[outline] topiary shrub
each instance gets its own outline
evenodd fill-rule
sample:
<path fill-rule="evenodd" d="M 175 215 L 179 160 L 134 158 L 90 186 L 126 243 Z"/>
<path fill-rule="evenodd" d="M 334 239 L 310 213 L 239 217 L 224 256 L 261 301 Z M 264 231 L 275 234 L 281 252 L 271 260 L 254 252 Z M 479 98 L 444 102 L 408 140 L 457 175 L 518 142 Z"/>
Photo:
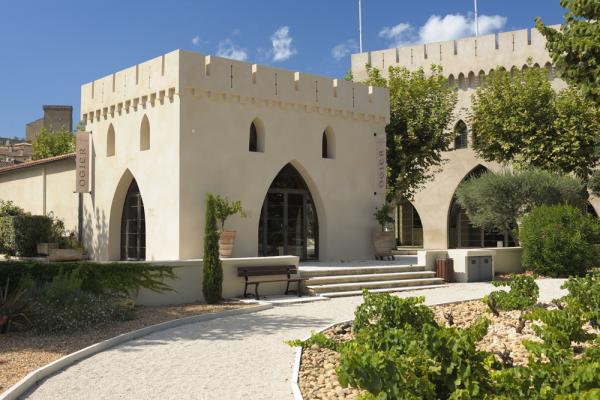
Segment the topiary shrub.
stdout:
<path fill-rule="evenodd" d="M 206 210 L 205 225 L 204 246 L 203 269 L 203 294 L 206 302 L 210 304 L 214 304 L 220 301 L 222 297 L 222 292 L 223 274 L 221 262 L 219 256 L 219 236 L 216 215 L 216 201 L 214 195 L 208 193 L 206 201 Z"/>
<path fill-rule="evenodd" d="M 579 209 L 566 205 L 536 207 L 531 213 L 523 218 L 520 230 L 520 238 L 523 251 L 522 263 L 525 269 L 542 275 L 554 277 L 565 277 L 573 275 L 582 276 L 591 268 L 598 265 L 598 252 L 594 245 L 600 242 L 600 222 L 593 217 L 585 214 Z"/>
<path fill-rule="evenodd" d="M 47 216 L 33 215 L 17 215 L 11 216 L 0 217 L 0 252 L 12 256 L 16 256 L 29 257 L 37 255 L 37 243 L 49 242 L 52 237 L 53 219 Z"/>

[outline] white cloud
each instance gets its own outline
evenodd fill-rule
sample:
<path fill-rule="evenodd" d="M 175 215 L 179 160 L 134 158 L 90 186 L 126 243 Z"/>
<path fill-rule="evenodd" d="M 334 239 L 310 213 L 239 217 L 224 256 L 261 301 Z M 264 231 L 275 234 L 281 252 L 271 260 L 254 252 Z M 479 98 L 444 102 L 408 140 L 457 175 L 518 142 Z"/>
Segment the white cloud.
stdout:
<path fill-rule="evenodd" d="M 358 46 L 355 40 L 351 39 L 337 45 L 332 48 L 331 53 L 332 57 L 336 60 L 340 60 L 344 58 L 350 54 L 358 50 Z"/>
<path fill-rule="evenodd" d="M 196 37 L 193 37 L 191 41 L 194 46 L 199 46 L 201 44 L 201 40 L 199 36 L 194 36 Z"/>
<path fill-rule="evenodd" d="M 398 46 L 412 41 L 412 32 L 413 30 L 410 24 L 406 23 L 400 23 L 396 25 L 389 27 L 385 27 L 379 32 L 379 36 L 386 39 L 395 46 Z"/>
<path fill-rule="evenodd" d="M 401 23 L 395 26 L 389 27 L 385 27 L 380 31 L 379 36 L 388 40 L 390 45 L 395 47 L 412 43 L 426 43 L 458 39 L 464 37 L 475 35 L 475 21 L 472 15 L 465 16 L 460 14 L 450 14 L 443 17 L 438 15 L 431 15 L 425 24 L 418 29 L 418 34 L 415 34 L 412 26 L 407 23 Z M 506 25 L 507 18 L 503 16 L 497 15 L 490 16 L 482 14 L 479 18 L 479 34 L 484 35 L 500 30 Z"/>
<path fill-rule="evenodd" d="M 246 61 L 248 57 L 248 53 L 246 49 L 240 47 L 233 43 L 231 39 L 227 38 L 228 39 L 221 40 L 218 45 L 217 56 L 228 58 L 241 61 Z"/>
<path fill-rule="evenodd" d="M 292 46 L 292 42 L 293 40 L 291 36 L 289 36 L 289 26 L 282 26 L 274 32 L 271 37 L 273 61 L 283 61 L 288 60 L 292 56 L 298 52 Z"/>

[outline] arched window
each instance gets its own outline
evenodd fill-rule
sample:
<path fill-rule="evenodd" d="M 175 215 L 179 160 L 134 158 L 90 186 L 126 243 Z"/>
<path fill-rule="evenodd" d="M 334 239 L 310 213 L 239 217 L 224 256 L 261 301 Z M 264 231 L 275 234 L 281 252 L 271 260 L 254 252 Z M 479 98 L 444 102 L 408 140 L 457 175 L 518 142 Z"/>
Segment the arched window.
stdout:
<path fill-rule="evenodd" d="M 323 132 L 322 139 L 322 158 L 327 159 L 331 159 L 335 158 L 335 138 L 333 132 L 329 127 Z"/>
<path fill-rule="evenodd" d="M 460 120 L 456 124 L 454 129 L 455 137 L 455 149 L 464 149 L 468 147 L 468 130 L 466 125 L 464 121 Z"/>
<path fill-rule="evenodd" d="M 256 119 L 250 124 L 249 141 L 249 152 L 264 152 L 264 128 L 260 120 Z"/>
<path fill-rule="evenodd" d="M 146 231 L 144 205 L 138 185 L 135 179 L 131 182 L 124 202 L 121 223 L 121 260 L 134 261 L 145 260 L 146 256 Z"/>
<path fill-rule="evenodd" d="M 144 116 L 141 123 L 140 132 L 140 150 L 142 151 L 149 150 L 150 148 L 150 128 L 149 121 L 146 115 L 144 115 Z"/>
<path fill-rule="evenodd" d="M 111 157 L 115 155 L 115 133 L 114 128 L 112 124 L 110 124 L 107 134 L 106 145 L 106 155 L 107 157 Z"/>

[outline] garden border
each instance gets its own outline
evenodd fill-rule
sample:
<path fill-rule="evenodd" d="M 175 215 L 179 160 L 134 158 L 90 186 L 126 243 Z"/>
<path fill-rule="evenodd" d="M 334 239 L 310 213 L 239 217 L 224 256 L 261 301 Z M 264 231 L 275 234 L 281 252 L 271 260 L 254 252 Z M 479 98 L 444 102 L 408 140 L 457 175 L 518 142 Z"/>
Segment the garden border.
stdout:
<path fill-rule="evenodd" d="M 191 323 L 206 321 L 223 317 L 239 315 L 266 310 L 274 307 L 269 303 L 261 302 L 259 305 L 213 313 L 200 314 L 188 317 L 173 320 L 149 326 L 113 337 L 97 343 L 62 357 L 31 372 L 15 384 L 10 387 L 4 392 L 0 394 L 0 400 L 15 400 L 30 389 L 39 382 L 44 379 L 84 359 L 125 342 L 135 339 L 163 330 Z"/>

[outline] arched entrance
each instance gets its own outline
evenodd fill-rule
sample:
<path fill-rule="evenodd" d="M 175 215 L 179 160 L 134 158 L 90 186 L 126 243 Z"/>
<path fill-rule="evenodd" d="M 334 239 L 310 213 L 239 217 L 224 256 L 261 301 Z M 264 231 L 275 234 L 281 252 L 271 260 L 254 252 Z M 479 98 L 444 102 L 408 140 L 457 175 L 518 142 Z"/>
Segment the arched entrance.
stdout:
<path fill-rule="evenodd" d="M 316 208 L 308 187 L 300 174 L 291 164 L 287 164 L 278 174 L 273 181 L 264 199 L 259 225 L 259 256 L 297 255 L 303 260 L 318 260 L 318 222 Z"/>
<path fill-rule="evenodd" d="M 124 202 L 121 223 L 121 260 L 134 261 L 145 260 L 146 256 L 146 252 L 145 235 L 146 231 L 145 226 L 145 214 L 143 201 L 135 178 L 131 183 L 127 192 Z"/>
<path fill-rule="evenodd" d="M 498 247 L 498 242 L 502 242 L 504 246 L 515 246 L 514 240 L 510 234 L 505 238 L 502 232 L 490 232 L 478 227 L 472 225 L 464 209 L 459 205 L 455 196 L 453 196 L 450 208 L 448 224 L 448 248 L 467 248 Z M 463 179 L 461 183 L 470 179 L 478 177 L 487 172 L 487 168 L 483 167 L 482 165 L 478 165 Z"/>
<path fill-rule="evenodd" d="M 403 201 L 397 205 L 397 216 L 396 220 L 397 226 L 397 234 L 398 244 L 401 246 L 408 246 L 423 247 L 423 228 L 420 216 L 411 202 L 407 201 Z"/>

